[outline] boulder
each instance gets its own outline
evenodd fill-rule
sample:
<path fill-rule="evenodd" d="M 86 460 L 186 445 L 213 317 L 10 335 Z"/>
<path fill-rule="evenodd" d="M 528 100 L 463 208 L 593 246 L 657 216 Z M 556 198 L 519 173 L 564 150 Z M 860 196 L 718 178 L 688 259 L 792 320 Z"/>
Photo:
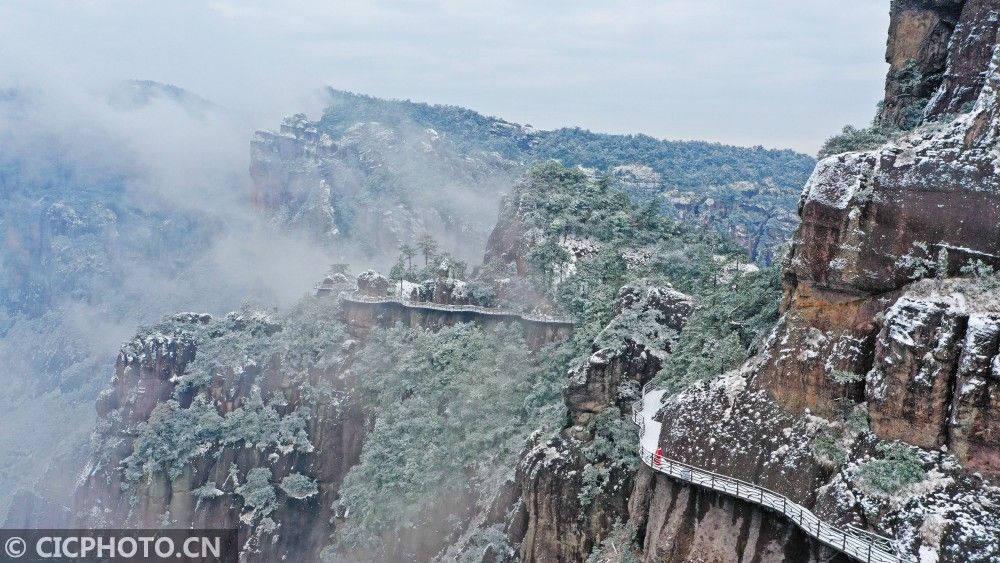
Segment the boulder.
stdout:
<path fill-rule="evenodd" d="M 373 270 L 366 270 L 359 275 L 357 279 L 357 287 L 360 294 L 373 297 L 385 297 L 389 292 L 391 284 L 389 280 L 384 276 Z"/>

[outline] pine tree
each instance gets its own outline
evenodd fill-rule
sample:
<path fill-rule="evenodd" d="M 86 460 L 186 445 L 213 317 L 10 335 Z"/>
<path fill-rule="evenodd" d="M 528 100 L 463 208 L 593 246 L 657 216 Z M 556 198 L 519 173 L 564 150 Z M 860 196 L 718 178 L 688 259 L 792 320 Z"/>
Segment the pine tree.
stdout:
<path fill-rule="evenodd" d="M 430 234 L 424 234 L 418 239 L 417 246 L 422 253 L 425 259 L 425 266 L 427 266 L 431 257 L 437 252 L 438 244 Z"/>
<path fill-rule="evenodd" d="M 402 255 L 407 261 L 407 267 L 408 271 L 412 271 L 412 261 L 413 257 L 417 255 L 417 250 L 411 245 L 407 243 L 403 243 L 399 248 Z"/>
<path fill-rule="evenodd" d="M 403 297 L 403 282 L 406 276 L 406 268 L 402 257 L 399 257 L 390 270 L 389 275 L 390 279 L 398 283 L 400 297 Z"/>

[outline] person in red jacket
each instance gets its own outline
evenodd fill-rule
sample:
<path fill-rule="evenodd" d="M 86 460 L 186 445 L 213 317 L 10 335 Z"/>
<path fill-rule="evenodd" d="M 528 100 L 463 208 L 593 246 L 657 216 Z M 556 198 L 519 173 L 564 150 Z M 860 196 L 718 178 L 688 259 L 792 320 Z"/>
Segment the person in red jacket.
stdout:
<path fill-rule="evenodd" d="M 653 466 L 655 467 L 661 465 L 663 462 L 663 457 L 662 448 L 658 447 L 655 452 L 653 459 Z"/>

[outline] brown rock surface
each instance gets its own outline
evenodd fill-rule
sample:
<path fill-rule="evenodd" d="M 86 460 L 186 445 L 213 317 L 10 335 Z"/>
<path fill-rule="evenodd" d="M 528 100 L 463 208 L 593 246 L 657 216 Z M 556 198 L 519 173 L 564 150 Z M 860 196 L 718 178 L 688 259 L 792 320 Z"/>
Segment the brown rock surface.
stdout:
<path fill-rule="evenodd" d="M 794 525 L 748 502 L 677 483 L 662 475 L 655 475 L 645 466 L 638 477 L 633 499 L 648 498 L 648 505 L 633 507 L 632 521 L 641 523 L 645 533 L 642 538 L 643 561 L 650 563 L 701 561 L 724 562 L 752 561 L 765 562 L 848 562 L 848 558 L 812 541 Z"/>
<path fill-rule="evenodd" d="M 573 425 L 584 427 L 591 417 L 610 405 L 617 405 L 622 412 L 628 412 L 633 395 L 620 399 L 620 386 L 630 380 L 639 388 L 655 376 L 662 366 L 662 362 L 695 306 L 690 297 L 669 288 L 626 286 L 621 289 L 612 312 L 614 317 L 609 326 L 597 339 L 601 341 L 617 329 L 639 325 L 645 322 L 657 327 L 656 333 L 647 335 L 648 339 L 641 344 L 629 337 L 617 342 L 616 346 L 595 349 L 589 360 L 571 372 L 564 394 L 565 400 Z"/>
<path fill-rule="evenodd" d="M 925 102 L 940 85 L 945 71 L 948 54 L 949 41 L 955 28 L 964 0 L 894 0 L 891 7 L 889 36 L 885 60 L 891 65 L 886 79 L 885 100 L 878 119 L 884 123 L 899 125 L 903 123 L 907 107 L 914 102 Z"/>
<path fill-rule="evenodd" d="M 622 486 L 609 491 L 603 491 L 586 506 L 582 506 L 579 497 L 584 485 L 582 469 L 587 464 L 579 452 L 579 446 L 570 439 L 559 437 L 530 450 L 519 466 L 516 482 L 521 492 L 520 507 L 512 526 L 511 540 L 519 545 L 521 561 L 542 563 L 555 562 L 569 563 L 586 560 L 595 546 L 610 533 L 616 520 L 624 518 L 630 486 L 629 475 L 620 474 L 612 477 L 613 482 L 625 482 Z"/>
<path fill-rule="evenodd" d="M 880 328 L 877 321 L 914 279 L 931 275 L 952 277 L 974 261 L 1000 267 L 1000 183 L 994 157 L 1000 120 L 996 99 L 999 78 L 992 65 L 975 71 L 987 77 L 973 109 L 950 122 L 929 125 L 874 151 L 841 154 L 821 161 L 805 187 L 800 212 L 802 222 L 795 236 L 785 276 L 784 317 L 756 382 L 791 410 L 806 408 L 829 415 L 840 398 L 862 399 L 860 385 L 850 390 L 829 380 L 835 371 L 863 374 L 879 361 L 874 340 Z M 982 29 L 995 24 L 996 12 L 985 11 L 978 2 L 966 2 L 963 14 Z M 958 76 L 972 71 L 965 66 L 949 66 L 949 73 Z M 995 48 L 995 30 L 978 38 Z M 932 437 L 919 443 L 939 440 L 936 430 Z M 906 425 L 905 415 L 895 424 Z M 894 10 L 907 3 L 896 2 Z"/>

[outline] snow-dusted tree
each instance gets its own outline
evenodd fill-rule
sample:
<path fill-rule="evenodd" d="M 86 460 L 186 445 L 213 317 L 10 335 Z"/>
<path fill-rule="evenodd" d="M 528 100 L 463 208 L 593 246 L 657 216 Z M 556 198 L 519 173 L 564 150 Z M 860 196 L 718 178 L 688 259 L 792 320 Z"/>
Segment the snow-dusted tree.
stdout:
<path fill-rule="evenodd" d="M 417 251 L 415 247 L 407 243 L 403 243 L 405 244 L 400 245 L 400 250 L 402 257 L 406 259 L 407 263 L 407 269 L 411 271 L 413 269 L 412 262 L 413 257 L 417 255 Z"/>
<path fill-rule="evenodd" d="M 283 478 L 279 486 L 283 492 L 291 498 L 300 500 L 315 496 L 318 492 L 318 487 L 316 481 L 306 476 L 299 473 L 291 473 Z"/>
<path fill-rule="evenodd" d="M 419 248 L 425 259 L 425 266 L 429 264 L 431 258 L 434 256 L 438 249 L 438 242 L 429 234 L 425 234 L 420 237 L 417 242 L 417 247 Z"/>
<path fill-rule="evenodd" d="M 398 328 L 374 334 L 370 347 L 381 352 L 365 356 L 355 370 L 379 416 L 364 445 L 360 462 L 352 468 L 342 485 L 340 507 L 349 514 L 343 532 L 344 545 L 377 549 L 383 533 L 398 527 L 432 529 L 446 524 L 449 515 L 440 498 L 487 494 L 509 478 L 525 440 L 535 428 L 555 426 L 561 419 L 560 385 L 566 368 L 532 365 L 519 326 L 502 326 L 489 331 L 470 325 L 458 325 L 433 332 Z"/>
<path fill-rule="evenodd" d="M 403 283 L 407 275 L 407 271 L 402 257 L 400 257 L 390 270 L 389 275 L 389 279 L 395 282 L 398 288 L 398 293 L 402 298 L 403 288 Z"/>
<path fill-rule="evenodd" d="M 270 469 L 262 467 L 256 467 L 247 472 L 246 482 L 234 490 L 243 500 L 245 511 L 265 517 L 276 509 L 276 492 L 270 481 L 272 474 Z"/>

